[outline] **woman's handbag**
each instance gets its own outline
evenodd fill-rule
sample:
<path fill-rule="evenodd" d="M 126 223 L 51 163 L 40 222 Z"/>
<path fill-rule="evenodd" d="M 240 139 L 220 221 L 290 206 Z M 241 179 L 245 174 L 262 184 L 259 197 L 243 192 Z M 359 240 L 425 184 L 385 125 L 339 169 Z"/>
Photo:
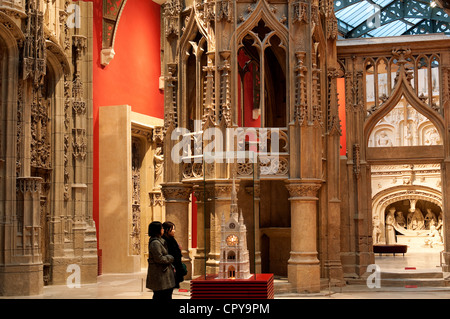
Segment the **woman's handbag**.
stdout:
<path fill-rule="evenodd" d="M 186 276 L 188 272 L 187 269 L 186 265 L 183 263 L 182 262 L 183 275 L 182 273 L 183 277 Z"/>

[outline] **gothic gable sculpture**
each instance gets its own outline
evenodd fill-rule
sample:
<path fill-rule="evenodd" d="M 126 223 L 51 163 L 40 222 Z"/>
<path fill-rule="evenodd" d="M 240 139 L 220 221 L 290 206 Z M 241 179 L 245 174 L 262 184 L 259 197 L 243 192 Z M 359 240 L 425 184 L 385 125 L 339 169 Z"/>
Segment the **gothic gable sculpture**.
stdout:
<path fill-rule="evenodd" d="M 163 37 L 165 92 L 165 120 L 166 134 L 164 154 L 170 154 L 170 135 L 176 129 L 187 129 L 189 133 L 179 137 L 191 142 L 191 150 L 201 154 L 207 143 L 200 138 L 207 129 L 217 129 L 224 133 L 227 129 L 250 128 L 275 128 L 279 130 L 279 146 L 276 159 L 252 163 L 247 159 L 241 162 L 219 163 L 194 162 L 197 158 L 186 152 L 183 163 L 173 165 L 169 156 L 165 156 L 163 189 L 186 188 L 193 186 L 200 193 L 212 193 L 210 201 L 199 201 L 197 220 L 205 220 L 206 229 L 197 229 L 197 251 L 194 262 L 194 274 L 221 273 L 223 277 L 227 276 L 227 270 L 220 269 L 221 260 L 227 262 L 238 256 L 237 252 L 223 254 L 219 248 L 229 249 L 221 235 L 223 206 L 231 203 L 231 166 L 236 168 L 237 177 L 244 187 L 257 187 L 248 183 L 261 173 L 273 183 L 281 182 L 285 203 L 279 213 L 292 229 L 289 236 L 277 238 L 278 234 L 269 234 L 275 240 L 282 240 L 284 249 L 283 274 L 288 276 L 295 290 L 312 292 L 320 290 L 320 273 L 327 274 L 339 283 L 343 282 L 339 243 L 335 236 L 318 235 L 317 222 L 319 208 L 329 222 L 322 230 L 340 227 L 331 221 L 339 219 L 338 194 L 339 175 L 332 171 L 340 160 L 333 155 L 339 153 L 339 137 L 341 133 L 338 113 L 337 78 L 340 68 L 336 58 L 337 21 L 334 15 L 332 0 L 319 1 L 315 0 L 277 1 L 259 0 L 252 2 L 221 0 L 197 0 L 184 3 L 178 0 L 168 0 L 163 6 L 164 28 Z M 189 202 L 165 200 L 168 218 L 181 219 L 188 214 Z M 261 252 L 259 226 L 255 226 L 255 244 L 250 253 L 255 255 L 255 273 L 263 269 L 263 258 L 272 263 L 270 256 Z M 323 252 L 322 261 L 318 260 L 317 245 L 320 241 L 322 245 L 335 248 Z M 249 223 L 259 225 L 261 221 L 249 219 L 245 210 L 242 217 Z M 318 205 L 319 198 L 330 201 L 329 205 Z M 241 220 L 238 213 L 232 223 L 237 227 Z M 189 233 L 187 223 L 182 228 L 181 232 Z M 225 137 L 222 146 L 232 142 Z M 256 139 L 264 138 L 263 133 L 257 133 Z M 229 244 L 236 243 L 234 237 L 230 237 Z M 186 264 L 191 263 L 186 252 Z M 277 144 L 270 141 L 267 148 Z M 250 143 L 243 143 L 248 151 Z M 259 194 L 267 198 L 271 194 Z M 326 175 L 327 183 L 322 182 Z"/>

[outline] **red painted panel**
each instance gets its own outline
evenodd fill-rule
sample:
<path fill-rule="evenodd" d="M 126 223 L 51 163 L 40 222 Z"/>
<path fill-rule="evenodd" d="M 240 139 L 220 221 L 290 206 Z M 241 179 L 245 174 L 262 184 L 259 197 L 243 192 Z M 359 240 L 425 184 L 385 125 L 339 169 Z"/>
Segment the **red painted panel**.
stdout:
<path fill-rule="evenodd" d="M 93 108 L 94 136 L 93 199 L 93 212 L 98 234 L 99 212 L 98 206 L 99 196 L 98 184 L 99 158 L 99 135 L 98 120 L 99 108 L 103 106 L 120 105 L 131 105 L 132 111 L 159 118 L 164 118 L 164 94 L 159 89 L 159 78 L 161 74 L 160 27 L 160 6 L 152 1 L 128 0 L 122 13 L 116 35 L 114 48 L 116 55 L 107 67 L 101 66 L 102 34 L 102 0 L 94 0 L 93 27 Z"/>
<path fill-rule="evenodd" d="M 346 141 L 346 115 L 345 110 L 346 106 L 345 104 L 346 100 L 345 89 L 345 79 L 343 78 L 338 78 L 337 81 L 337 89 L 339 100 L 339 117 L 341 121 L 342 136 L 341 137 L 340 142 L 341 146 L 340 155 L 346 155 L 346 146 L 347 148 Z"/>

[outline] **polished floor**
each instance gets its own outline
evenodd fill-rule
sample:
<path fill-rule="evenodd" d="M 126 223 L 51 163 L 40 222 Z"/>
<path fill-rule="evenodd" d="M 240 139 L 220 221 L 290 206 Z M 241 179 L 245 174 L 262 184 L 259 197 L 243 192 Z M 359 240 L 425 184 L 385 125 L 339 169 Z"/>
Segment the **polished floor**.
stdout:
<path fill-rule="evenodd" d="M 145 288 L 145 272 L 132 274 L 106 274 L 99 276 L 97 284 L 86 284 L 74 289 L 65 285 L 59 286 L 45 286 L 42 295 L 27 297 L 0 297 L 0 299 L 151 299 L 153 295 L 151 291 Z M 341 288 L 325 289 L 319 293 L 311 294 L 277 293 L 274 299 L 387 299 L 450 299 L 450 287 L 446 288 L 435 287 L 421 288 L 390 287 L 370 288 L 365 285 L 348 285 Z M 404 268 L 414 268 L 428 272 L 441 271 L 440 262 L 440 252 L 443 248 L 410 250 L 405 256 L 399 255 L 394 256 L 390 255 L 376 256 L 375 263 L 384 271 L 408 271 Z M 189 299 L 189 282 L 184 282 L 181 288 L 174 291 L 173 299 Z M 282 283 L 284 279 L 277 279 L 277 283 Z"/>

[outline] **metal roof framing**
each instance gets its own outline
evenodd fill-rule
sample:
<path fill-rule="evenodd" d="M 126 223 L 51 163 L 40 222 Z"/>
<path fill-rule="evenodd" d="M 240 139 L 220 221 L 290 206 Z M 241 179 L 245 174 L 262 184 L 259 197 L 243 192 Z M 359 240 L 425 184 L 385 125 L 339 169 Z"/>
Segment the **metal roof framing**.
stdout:
<path fill-rule="evenodd" d="M 385 0 L 334 0 L 334 7 L 338 21 L 339 30 L 345 38 L 352 38 L 396 35 L 409 34 L 444 33 L 450 33 L 450 16 L 446 11 L 437 5 L 431 6 L 432 0 L 395 0 L 391 1 Z"/>

